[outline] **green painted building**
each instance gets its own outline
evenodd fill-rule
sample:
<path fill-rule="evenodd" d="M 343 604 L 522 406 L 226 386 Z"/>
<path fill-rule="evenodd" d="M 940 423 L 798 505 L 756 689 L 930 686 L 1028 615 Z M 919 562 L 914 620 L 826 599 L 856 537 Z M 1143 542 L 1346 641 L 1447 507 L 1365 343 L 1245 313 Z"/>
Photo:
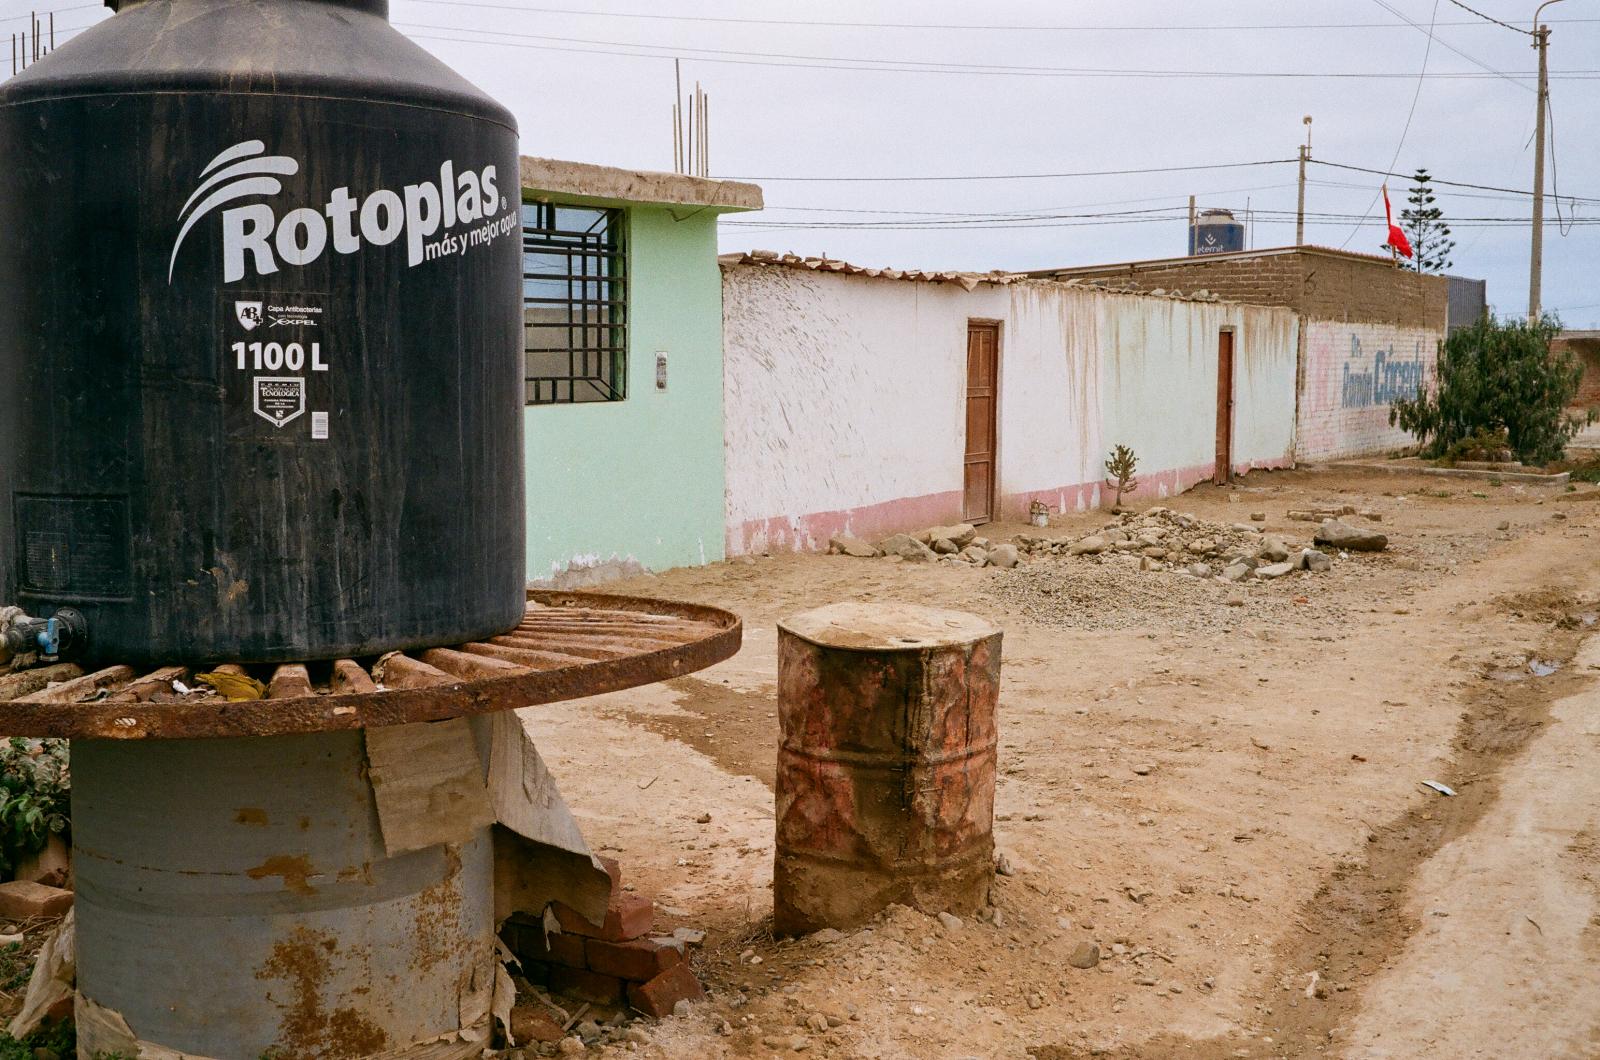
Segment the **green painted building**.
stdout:
<path fill-rule="evenodd" d="M 633 572 L 720 561 L 724 556 L 722 281 L 717 259 L 717 222 L 723 213 L 761 209 L 761 190 L 751 184 L 524 157 L 520 160 L 523 207 L 526 374 L 527 575 L 531 582 L 573 588 Z"/>

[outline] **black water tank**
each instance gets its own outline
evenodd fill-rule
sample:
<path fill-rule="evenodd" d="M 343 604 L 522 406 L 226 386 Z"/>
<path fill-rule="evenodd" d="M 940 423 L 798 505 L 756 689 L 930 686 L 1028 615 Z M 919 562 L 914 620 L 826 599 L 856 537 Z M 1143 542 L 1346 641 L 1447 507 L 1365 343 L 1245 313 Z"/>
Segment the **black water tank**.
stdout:
<path fill-rule="evenodd" d="M 119 11 L 0 87 L 0 600 L 42 615 L 66 604 L 86 613 L 93 661 L 270 661 L 358 655 L 485 636 L 515 626 L 524 607 L 519 183 L 516 126 L 509 113 L 387 24 L 387 0 L 122 0 Z"/>

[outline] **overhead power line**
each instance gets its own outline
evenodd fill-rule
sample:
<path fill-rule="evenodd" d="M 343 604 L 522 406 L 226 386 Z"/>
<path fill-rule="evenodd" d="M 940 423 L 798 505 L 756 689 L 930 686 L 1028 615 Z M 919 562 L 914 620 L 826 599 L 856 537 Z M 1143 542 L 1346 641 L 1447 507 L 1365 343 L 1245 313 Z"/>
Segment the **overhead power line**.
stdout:
<path fill-rule="evenodd" d="M 1414 117 L 1422 89 L 1433 44 L 1436 39 L 1434 30 L 1437 22 L 1438 0 L 1434 0 L 1427 32 L 1427 41 L 1412 100 L 1389 168 L 1393 168 L 1397 163 Z M 1358 234 L 1377 204 L 1381 192 L 1374 194 L 1365 211 L 1340 246 L 1342 250 Z M 1390 5 L 1381 0 L 1377 0 L 1380 6 L 1398 15 Z"/>
<path fill-rule="evenodd" d="M 741 176 L 722 178 L 735 180 L 771 182 L 938 182 L 1047 179 L 1131 175 L 1210 170 L 1248 168 L 1293 163 L 1298 159 L 1273 159 L 1258 161 L 1085 171 L 1046 173 L 915 175 L 887 176 Z"/>
<path fill-rule="evenodd" d="M 1136 224 L 1171 224 L 1185 220 L 1185 213 L 1176 212 L 1166 216 L 1058 219 L 1033 221 L 979 223 L 959 226 L 907 222 L 888 224 L 865 230 L 875 232 L 904 231 L 991 231 L 1110 226 Z M 846 225 L 827 223 L 803 224 L 750 220 L 723 220 L 722 227 L 781 231 L 804 230 L 832 230 L 863 231 Z M 1451 218 L 1450 224 L 1462 228 L 1528 228 L 1532 222 L 1526 218 L 1475 219 L 1467 220 Z M 1298 222 L 1292 211 L 1283 211 L 1283 216 L 1257 217 L 1256 224 L 1292 226 Z M 1350 223 L 1347 216 L 1326 219 L 1307 217 L 1306 225 L 1344 228 Z M 1600 218 L 1572 221 L 1575 227 L 1600 227 Z"/>
<path fill-rule="evenodd" d="M 1441 185 L 1496 192 L 1512 195 L 1532 197 L 1531 190 L 1488 185 L 1466 182 L 1461 182 L 1430 176 L 1430 184 Z M 1387 177 L 1410 179 L 1415 175 L 1386 170 L 1376 169 L 1328 161 L 1320 159 L 1309 159 L 1311 164 Z M 1589 204 L 1600 204 L 1600 196 L 1577 196 L 1563 193 L 1562 198 L 1569 202 L 1581 202 Z"/>
<path fill-rule="evenodd" d="M 1516 80 L 1514 75 L 1496 69 L 1485 62 L 1440 38 L 1436 37 L 1432 27 L 1425 27 L 1413 20 L 1384 0 L 1374 0 L 1378 5 L 1389 12 L 1402 22 L 1427 35 L 1431 42 L 1435 42 L 1483 70 L 1529 91 L 1537 90 Z"/>
<path fill-rule="evenodd" d="M 1366 30 L 1386 30 L 1394 28 L 1392 23 L 1315 23 L 1299 24 L 1277 23 L 1239 24 L 1216 23 L 1179 25 L 999 24 L 840 21 L 805 19 L 780 19 L 628 12 L 610 12 L 492 2 L 485 0 L 411 0 L 418 3 L 547 14 L 637 20 L 794 27 L 1006 32 L 1200 32 Z M 1477 21 L 1439 22 L 1439 26 L 1476 27 L 1484 24 Z M 1549 24 L 1595 22 L 1600 19 L 1553 19 Z"/>
<path fill-rule="evenodd" d="M 1460 0 L 1448 0 L 1455 6 L 1472 14 L 1485 21 L 1511 30 L 1520 34 L 1532 36 L 1532 32 L 1502 21 L 1475 9 Z"/>
<path fill-rule="evenodd" d="M 884 176 L 842 175 L 831 176 L 813 175 L 740 175 L 721 178 L 766 183 L 790 182 L 893 183 L 1048 179 L 1136 175 L 1193 171 L 1248 168 L 1296 163 L 1299 159 L 1269 159 L 1256 161 L 1085 171 L 1039 173 L 908 175 Z M 1451 180 L 1435 176 L 1430 178 L 1433 184 L 1526 197 L 1532 194 L 1530 190 Z M 1410 179 L 1414 174 L 1354 165 L 1313 158 L 1308 160 L 1309 164 L 1385 177 Z M 1600 196 L 1563 194 L 1562 198 L 1568 202 L 1600 204 Z"/>
<path fill-rule="evenodd" d="M 826 228 L 860 230 L 894 229 L 909 226 L 951 229 L 997 227 L 1039 221 L 1100 219 L 1161 220 L 1185 220 L 1188 207 L 1172 201 L 1170 205 L 1123 210 L 1072 212 L 1044 211 L 1029 213 L 1008 212 L 959 216 L 857 220 L 785 221 L 751 217 L 751 222 L 778 228 Z M 1481 216 L 1466 215 L 1448 217 L 1450 224 L 1528 225 L 1531 219 L 1521 216 Z M 1257 207 L 1246 211 L 1252 218 L 1293 219 L 1301 215 L 1297 209 Z M 1303 215 L 1309 219 L 1334 223 L 1361 219 L 1361 215 L 1351 212 L 1329 211 L 1308 211 Z M 1589 218 L 1585 223 L 1600 223 L 1600 218 Z"/>
<path fill-rule="evenodd" d="M 920 210 L 768 204 L 763 209 L 763 215 L 776 211 L 787 212 L 895 216 L 907 216 L 929 219 L 957 217 L 1023 216 L 1072 210 L 1085 210 L 1098 207 L 1150 203 L 1169 203 L 1175 200 L 1175 195 L 1147 195 L 1134 198 L 1042 207 L 1008 211 L 972 211 Z M 1294 183 L 1277 183 L 1272 184 L 1208 190 L 1194 194 L 1210 197 L 1295 187 Z"/>
<path fill-rule="evenodd" d="M 399 29 L 433 31 L 408 34 L 416 39 L 531 49 L 660 59 L 683 58 L 705 63 L 786 68 L 953 75 L 1061 78 L 1098 78 L 1296 80 L 1411 80 L 1417 75 L 1387 71 L 1276 71 L 1028 66 L 909 60 L 690 47 L 523 33 L 502 30 L 397 22 Z M 1424 74 L 1431 79 L 1464 80 L 1502 79 L 1519 84 L 1516 78 L 1536 78 L 1535 72 L 1513 74 L 1485 67 L 1484 72 L 1454 71 Z M 1556 80 L 1600 80 L 1600 69 L 1581 69 L 1550 76 Z M 440 36 L 439 32 L 477 36 Z"/>
<path fill-rule="evenodd" d="M 90 3 L 52 9 L 48 11 L 38 11 L 31 14 L 25 14 L 0 18 L 0 23 L 22 21 L 26 22 L 37 15 L 42 22 L 51 14 L 61 14 L 73 11 L 92 9 L 98 9 L 103 6 L 98 3 Z"/>

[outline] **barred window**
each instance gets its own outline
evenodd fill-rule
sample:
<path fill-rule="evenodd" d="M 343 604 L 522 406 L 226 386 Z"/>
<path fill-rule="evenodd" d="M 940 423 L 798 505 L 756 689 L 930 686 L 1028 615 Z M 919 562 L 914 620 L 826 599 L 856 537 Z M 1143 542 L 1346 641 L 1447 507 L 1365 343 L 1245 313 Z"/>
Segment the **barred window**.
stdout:
<path fill-rule="evenodd" d="M 623 400 L 626 388 L 626 286 L 622 210 L 530 203 L 522 206 L 525 316 L 525 401 L 528 405 Z"/>

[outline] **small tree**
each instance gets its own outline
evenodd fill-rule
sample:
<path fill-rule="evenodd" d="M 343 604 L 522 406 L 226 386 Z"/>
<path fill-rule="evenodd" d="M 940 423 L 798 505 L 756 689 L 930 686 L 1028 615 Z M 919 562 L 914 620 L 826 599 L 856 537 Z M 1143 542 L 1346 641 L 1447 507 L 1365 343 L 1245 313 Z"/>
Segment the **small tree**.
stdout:
<path fill-rule="evenodd" d="M 1516 459 L 1532 464 L 1544 464 L 1560 458 L 1567 443 L 1585 423 L 1565 411 L 1578 393 L 1583 367 L 1571 353 L 1552 354 L 1549 344 L 1561 326 L 1549 316 L 1534 325 L 1519 319 L 1495 320 L 1492 316 L 1452 333 L 1440 346 L 1433 392 L 1421 387 L 1415 399 L 1397 399 L 1391 408 L 1388 419 L 1424 442 L 1423 455 L 1438 458 L 1464 439 L 1503 432 Z"/>
<path fill-rule="evenodd" d="M 1419 168 L 1414 175 L 1408 199 L 1410 205 L 1401 212 L 1401 222 L 1413 249 L 1412 268 L 1421 273 L 1441 273 L 1453 265 L 1449 257 L 1455 244 L 1450 237 L 1450 228 L 1442 219 L 1442 211 L 1435 203 L 1435 198 L 1430 184 L 1431 176 L 1425 168 Z"/>
<path fill-rule="evenodd" d="M 1114 447 L 1104 465 L 1109 476 L 1106 481 L 1107 488 L 1116 490 L 1115 506 L 1120 507 L 1124 492 L 1138 488 L 1135 476 L 1138 459 L 1131 448 L 1119 444 Z"/>

